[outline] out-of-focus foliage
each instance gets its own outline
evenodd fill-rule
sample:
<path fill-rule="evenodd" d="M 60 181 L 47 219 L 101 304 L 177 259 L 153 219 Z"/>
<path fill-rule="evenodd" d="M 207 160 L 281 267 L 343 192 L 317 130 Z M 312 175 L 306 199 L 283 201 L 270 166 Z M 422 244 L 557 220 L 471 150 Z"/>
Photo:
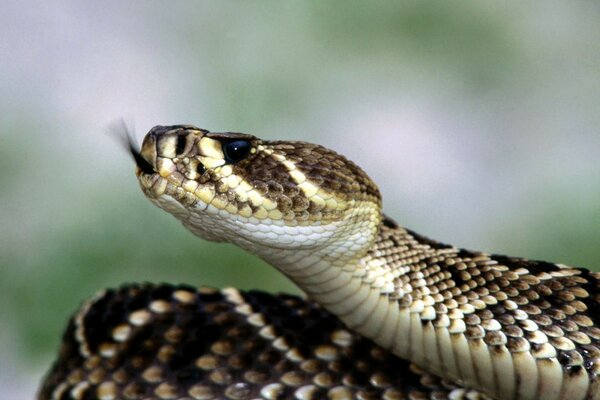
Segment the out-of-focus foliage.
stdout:
<path fill-rule="evenodd" d="M 213 130 L 245 131 L 265 138 L 315 141 L 337 150 L 359 163 L 382 187 L 386 212 L 401 223 L 427 235 L 470 248 L 600 268 L 600 170 L 598 160 L 600 152 L 600 6 L 590 3 L 519 3 L 412 1 L 408 2 L 320 1 L 290 2 L 40 2 L 34 5 L 10 0 L 0 6 L 0 274 L 0 386 L 8 387 L 12 398 L 29 398 L 56 349 L 67 317 L 84 300 L 102 288 L 134 281 L 161 281 L 294 292 L 296 288 L 263 262 L 229 245 L 204 243 L 183 229 L 180 224 L 145 200 L 137 187 L 132 162 L 105 130 L 117 118 L 135 122 L 138 137 L 155 124 L 191 123 Z"/>

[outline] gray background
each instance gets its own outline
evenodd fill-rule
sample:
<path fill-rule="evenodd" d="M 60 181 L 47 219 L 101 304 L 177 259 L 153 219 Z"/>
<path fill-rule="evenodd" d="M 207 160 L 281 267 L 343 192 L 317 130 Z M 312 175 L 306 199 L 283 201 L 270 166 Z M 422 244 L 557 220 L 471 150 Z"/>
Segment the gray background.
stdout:
<path fill-rule="evenodd" d="M 600 266 L 600 167 L 600 5 L 592 2 L 420 2 L 306 1 L 100 2 L 3 0 L 0 8 L 0 398 L 30 399 L 57 348 L 66 319 L 82 300 L 104 287 L 132 281 L 162 281 L 286 291 L 296 290 L 262 262 L 229 246 L 205 243 L 185 231 L 176 221 L 147 202 L 137 187 L 132 162 L 107 132 L 109 125 L 120 118 L 133 125 L 138 139 L 155 124 L 190 123 L 216 131 L 242 131 L 266 138 L 316 141 L 346 155 L 361 165 L 381 185 L 386 212 L 403 224 L 428 236 L 470 248 L 593 267 Z"/>

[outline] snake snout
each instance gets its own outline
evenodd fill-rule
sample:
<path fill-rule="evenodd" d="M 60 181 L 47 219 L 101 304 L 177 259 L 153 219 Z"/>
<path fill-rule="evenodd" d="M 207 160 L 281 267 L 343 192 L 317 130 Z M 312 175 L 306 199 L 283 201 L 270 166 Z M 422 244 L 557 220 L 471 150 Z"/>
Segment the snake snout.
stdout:
<path fill-rule="evenodd" d="M 134 153 L 134 157 L 138 166 L 143 172 L 152 174 L 156 172 L 156 167 L 157 154 L 156 145 L 156 134 L 151 131 L 144 137 L 142 144 L 141 149 L 137 157 Z"/>
<path fill-rule="evenodd" d="M 152 158 L 148 156 L 148 150 L 144 151 L 144 148 L 150 147 L 146 145 L 148 134 L 142 146 L 142 151 L 138 150 L 132 139 L 129 137 L 127 137 L 127 146 L 129 151 L 134 159 L 136 164 L 138 168 L 138 172 L 135 174 L 138 174 L 142 172 L 146 174 L 153 174 L 156 172 L 154 167 L 155 163 L 152 162 Z"/>

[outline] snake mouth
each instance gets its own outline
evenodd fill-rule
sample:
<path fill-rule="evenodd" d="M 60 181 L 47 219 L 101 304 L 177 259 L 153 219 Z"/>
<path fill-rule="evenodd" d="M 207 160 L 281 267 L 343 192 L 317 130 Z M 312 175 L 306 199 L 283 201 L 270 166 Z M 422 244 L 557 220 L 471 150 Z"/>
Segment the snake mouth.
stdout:
<path fill-rule="evenodd" d="M 130 153 L 134 160 L 137 166 L 136 175 L 138 176 L 142 174 L 151 175 L 157 172 L 155 167 L 156 161 L 155 139 L 151 133 L 147 134 L 142 143 L 141 150 L 139 149 L 136 141 L 123 120 L 120 124 L 116 123 L 112 126 L 112 130 L 117 137 L 121 142 L 126 151 Z"/>
<path fill-rule="evenodd" d="M 145 136 L 140 151 L 135 147 L 131 140 L 128 142 L 129 150 L 133 157 L 140 173 L 151 175 L 157 172 L 155 167 L 156 163 L 156 139 L 154 134 L 151 132 Z"/>
<path fill-rule="evenodd" d="M 141 152 L 138 152 L 135 148 L 131 148 L 130 151 L 134 159 L 137 166 L 142 173 L 149 174 L 153 174 L 156 172 L 151 164 L 142 156 Z"/>

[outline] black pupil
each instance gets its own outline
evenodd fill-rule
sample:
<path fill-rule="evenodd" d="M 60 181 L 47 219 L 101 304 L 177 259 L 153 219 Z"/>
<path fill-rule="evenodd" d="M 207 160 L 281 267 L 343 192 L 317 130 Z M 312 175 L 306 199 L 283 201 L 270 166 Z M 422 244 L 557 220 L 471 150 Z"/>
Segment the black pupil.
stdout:
<path fill-rule="evenodd" d="M 249 154 L 251 147 L 250 142 L 243 140 L 238 140 L 231 142 L 227 143 L 223 146 L 223 150 L 225 157 L 226 162 L 230 163 L 234 163 L 238 162 L 243 159 Z"/>

